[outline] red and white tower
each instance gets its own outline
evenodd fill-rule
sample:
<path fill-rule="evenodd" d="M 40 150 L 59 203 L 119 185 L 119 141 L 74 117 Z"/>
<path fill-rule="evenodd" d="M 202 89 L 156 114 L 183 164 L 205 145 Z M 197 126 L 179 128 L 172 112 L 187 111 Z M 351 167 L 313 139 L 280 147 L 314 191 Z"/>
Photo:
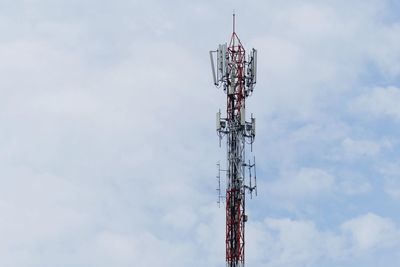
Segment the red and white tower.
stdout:
<path fill-rule="evenodd" d="M 227 169 L 221 170 L 218 163 L 219 172 L 217 177 L 219 186 L 218 190 L 219 194 L 218 203 L 225 197 L 226 211 L 226 267 L 243 267 L 245 263 L 245 223 L 248 218 L 245 212 L 246 191 L 252 196 L 253 191 L 257 194 L 256 187 L 255 160 L 246 162 L 246 144 L 253 144 L 255 136 L 255 118 L 251 115 L 250 120 L 246 121 L 246 111 L 245 107 L 246 98 L 252 95 L 254 87 L 256 83 L 256 71 L 257 51 L 252 49 L 246 60 L 246 52 L 238 36 L 235 31 L 235 14 L 233 14 L 233 32 L 228 46 L 227 44 L 219 45 L 218 49 L 214 51 L 210 51 L 210 55 L 214 84 L 218 87 L 222 87 L 227 97 L 226 116 L 222 117 L 220 112 L 217 113 L 217 132 L 221 141 L 222 138 L 226 137 L 227 158 Z M 220 171 L 226 171 L 226 195 L 221 197 L 220 179 Z"/>

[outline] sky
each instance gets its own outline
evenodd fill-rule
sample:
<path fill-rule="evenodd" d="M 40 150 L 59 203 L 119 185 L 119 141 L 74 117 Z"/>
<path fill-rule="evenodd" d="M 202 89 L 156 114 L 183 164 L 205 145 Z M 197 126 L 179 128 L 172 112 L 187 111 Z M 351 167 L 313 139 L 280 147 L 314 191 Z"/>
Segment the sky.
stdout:
<path fill-rule="evenodd" d="M 200 266 L 225 267 L 225 210 L 217 205 L 216 161 L 225 162 L 225 146 L 219 148 L 215 125 L 215 113 L 226 104 L 224 92 L 213 85 L 208 52 L 229 41 L 232 29 L 232 10 L 236 12 L 236 31 L 248 52 L 253 47 L 258 50 L 258 77 L 253 96 L 247 100 L 247 114 L 253 113 L 257 120 L 257 133 L 253 149 L 257 164 L 258 196 L 245 202 L 249 220 L 246 224 L 246 266 L 259 267 L 397 267 L 400 260 L 400 134 L 400 2 L 392 0 L 287 0 L 212 1 L 152 0 L 144 1 L 0 0 L 0 267 L 67 267 Z"/>

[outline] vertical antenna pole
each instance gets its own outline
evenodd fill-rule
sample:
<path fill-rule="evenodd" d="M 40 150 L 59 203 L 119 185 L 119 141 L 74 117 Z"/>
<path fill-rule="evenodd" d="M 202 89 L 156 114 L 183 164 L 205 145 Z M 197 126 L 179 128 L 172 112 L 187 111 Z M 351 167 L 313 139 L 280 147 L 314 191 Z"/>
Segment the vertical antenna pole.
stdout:
<path fill-rule="evenodd" d="M 235 10 L 233 10 L 233 33 L 235 33 Z"/>

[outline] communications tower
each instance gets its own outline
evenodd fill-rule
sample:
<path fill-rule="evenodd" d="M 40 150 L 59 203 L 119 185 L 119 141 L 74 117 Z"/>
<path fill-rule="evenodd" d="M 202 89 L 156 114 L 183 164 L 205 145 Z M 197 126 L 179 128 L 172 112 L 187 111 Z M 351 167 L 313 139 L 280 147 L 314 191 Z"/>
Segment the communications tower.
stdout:
<path fill-rule="evenodd" d="M 255 118 L 251 114 L 250 121 L 246 121 L 246 98 L 252 95 L 254 87 L 256 83 L 256 75 L 257 51 L 253 48 L 247 56 L 246 51 L 235 31 L 235 14 L 233 14 L 233 32 L 228 46 L 225 42 L 225 44 L 219 45 L 217 50 L 210 51 L 210 55 L 213 78 L 215 86 L 222 88 L 226 95 L 227 99 L 226 113 L 223 118 L 220 110 L 217 114 L 217 123 L 216 127 L 219 138 L 220 144 L 222 139 L 226 136 L 227 162 L 226 170 L 221 169 L 218 162 L 218 204 L 225 198 L 226 216 L 226 267 L 243 267 L 245 263 L 245 223 L 248 218 L 245 212 L 245 201 L 247 191 L 252 198 L 253 191 L 257 195 L 255 160 L 254 156 L 252 161 L 246 161 L 246 144 L 250 144 L 251 151 L 255 136 Z M 220 177 L 221 172 L 226 172 L 226 195 L 222 197 Z"/>

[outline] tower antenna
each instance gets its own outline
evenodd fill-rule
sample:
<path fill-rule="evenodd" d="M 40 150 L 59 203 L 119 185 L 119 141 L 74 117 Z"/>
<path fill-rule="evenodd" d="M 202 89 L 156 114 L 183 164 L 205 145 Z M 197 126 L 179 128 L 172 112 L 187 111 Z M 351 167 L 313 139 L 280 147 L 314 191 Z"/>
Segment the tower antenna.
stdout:
<path fill-rule="evenodd" d="M 233 33 L 235 33 L 235 10 L 233 10 Z"/>
<path fill-rule="evenodd" d="M 233 12 L 233 30 L 229 46 L 226 43 L 218 46 L 217 50 L 210 51 L 212 70 L 214 83 L 218 88 L 222 87 L 227 99 L 226 112 L 222 118 L 221 110 L 217 114 L 216 127 L 220 142 L 226 136 L 227 161 L 227 165 L 224 171 L 226 174 L 226 192 L 225 196 L 221 196 L 220 172 L 222 171 L 218 162 L 218 203 L 220 204 L 221 199 L 225 199 L 226 217 L 226 233 L 225 237 L 226 249 L 226 267 L 243 267 L 245 263 L 245 224 L 248 220 L 248 216 L 245 212 L 245 205 L 246 191 L 252 198 L 253 192 L 257 193 L 256 175 L 255 168 L 255 156 L 252 161 L 246 162 L 246 153 L 251 152 L 246 149 L 246 144 L 253 144 L 255 137 L 255 129 L 256 121 L 252 114 L 250 120 L 246 120 L 246 110 L 245 103 L 246 98 L 252 95 L 256 81 L 256 74 L 257 50 L 253 49 L 247 56 L 245 49 L 235 31 L 235 12 Z"/>

